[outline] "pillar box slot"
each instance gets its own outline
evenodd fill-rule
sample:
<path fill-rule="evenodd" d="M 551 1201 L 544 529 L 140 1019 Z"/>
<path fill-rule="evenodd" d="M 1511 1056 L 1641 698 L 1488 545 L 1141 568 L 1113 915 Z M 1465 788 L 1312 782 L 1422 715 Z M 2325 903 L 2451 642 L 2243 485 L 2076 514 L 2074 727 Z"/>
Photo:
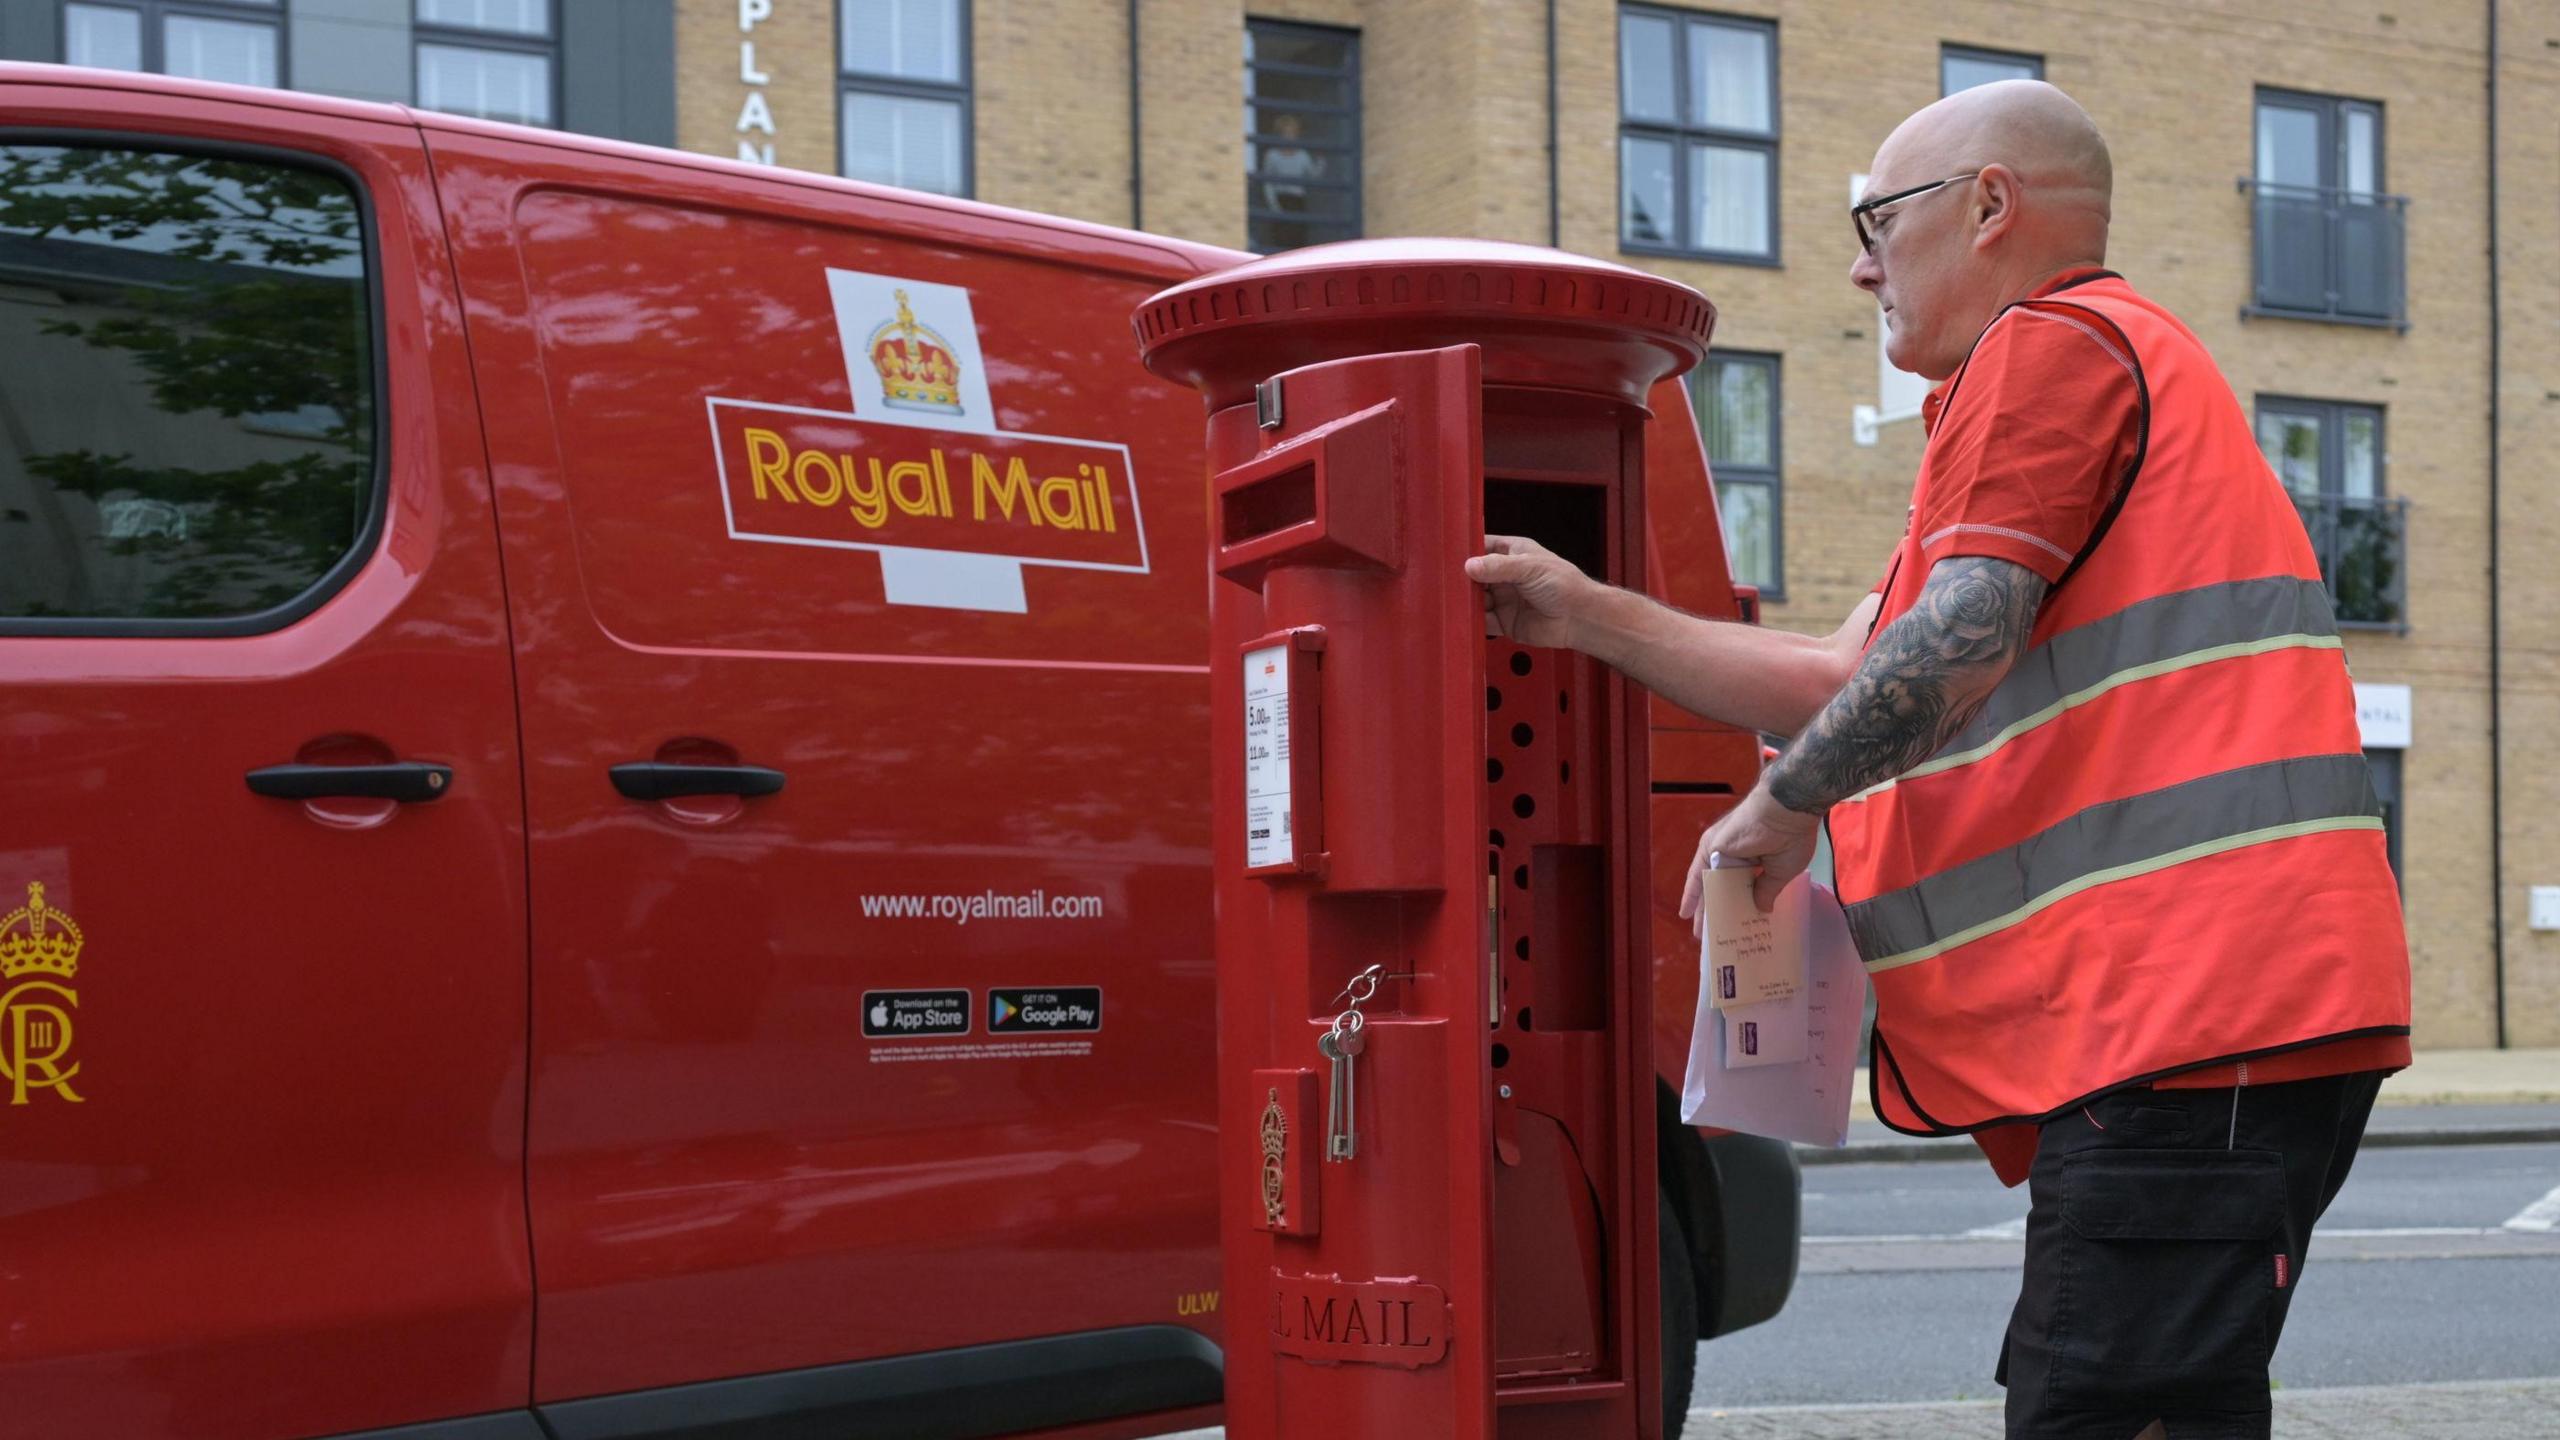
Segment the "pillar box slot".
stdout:
<path fill-rule="evenodd" d="M 1315 428 L 1215 477 L 1218 574 L 1253 588 L 1277 565 L 1395 569 L 1396 497 L 1399 481 L 1395 463 L 1396 403 L 1390 401 Z"/>
<path fill-rule="evenodd" d="M 1270 540 L 1319 521 L 1316 464 L 1310 459 L 1252 477 L 1241 484 L 1223 476 L 1219 503 L 1222 573 L 1241 574 L 1253 542 Z"/>

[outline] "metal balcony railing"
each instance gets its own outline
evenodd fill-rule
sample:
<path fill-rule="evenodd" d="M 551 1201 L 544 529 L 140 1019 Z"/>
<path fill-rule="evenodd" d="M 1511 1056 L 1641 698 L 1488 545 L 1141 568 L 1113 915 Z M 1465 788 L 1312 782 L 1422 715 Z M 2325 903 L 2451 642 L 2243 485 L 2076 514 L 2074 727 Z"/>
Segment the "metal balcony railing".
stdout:
<path fill-rule="evenodd" d="M 2387 629 L 2404 633 L 2408 628 L 2406 601 L 2406 530 L 2408 501 L 2403 498 L 2366 499 L 2295 495 L 2294 500 L 2318 557 L 2338 622 L 2346 628 Z"/>
<path fill-rule="evenodd" d="M 2336 189 L 2273 184 L 2242 178 L 2237 188 L 2252 197 L 2254 294 L 2244 313 L 2406 328 L 2406 197 Z"/>

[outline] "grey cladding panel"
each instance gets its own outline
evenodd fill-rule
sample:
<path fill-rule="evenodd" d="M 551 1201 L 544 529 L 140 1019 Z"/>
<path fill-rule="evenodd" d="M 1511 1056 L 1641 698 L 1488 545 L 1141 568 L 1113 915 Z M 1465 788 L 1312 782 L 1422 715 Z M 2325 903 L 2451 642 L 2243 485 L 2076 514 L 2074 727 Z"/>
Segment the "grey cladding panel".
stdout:
<path fill-rule="evenodd" d="M 561 0 L 561 88 L 564 129 L 659 146 L 675 145 L 675 29 L 673 0 Z"/>
<path fill-rule="evenodd" d="M 52 63 L 60 63 L 64 58 L 60 6 L 49 0 L 0 0 L 0 59 Z"/>
<path fill-rule="evenodd" d="M 290 47 L 289 74 L 295 90 L 388 103 L 409 103 L 413 97 L 414 66 L 411 27 L 412 0 L 291 0 L 288 42 Z"/>

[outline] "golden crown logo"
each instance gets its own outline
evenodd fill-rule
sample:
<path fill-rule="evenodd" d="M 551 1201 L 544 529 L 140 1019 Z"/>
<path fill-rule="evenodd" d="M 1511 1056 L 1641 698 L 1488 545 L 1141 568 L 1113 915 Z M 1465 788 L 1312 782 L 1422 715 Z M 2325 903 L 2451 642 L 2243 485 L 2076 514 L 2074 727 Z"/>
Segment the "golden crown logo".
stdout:
<path fill-rule="evenodd" d="M 30 883 L 28 904 L 0 918 L 0 982 L 15 981 L 0 991 L 0 1081 L 10 1093 L 9 1105 L 26 1106 L 34 1092 L 51 1089 L 69 1104 L 84 1100 L 69 1084 L 81 1069 L 77 1062 L 64 1062 L 72 1043 L 73 1011 L 78 995 L 65 983 L 75 975 L 84 941 L 79 928 L 65 913 L 48 905 L 43 884 Z"/>
<path fill-rule="evenodd" d="M 1266 1225 L 1276 1229 L 1287 1224 L 1286 1185 L 1284 1162 L 1288 1124 L 1276 1088 L 1269 1090 L 1268 1105 L 1260 1120 L 1261 1189 Z"/>
<path fill-rule="evenodd" d="M 14 979 L 33 972 L 68 978 L 75 976 L 83 940 L 80 929 L 67 914 L 46 904 L 44 885 L 30 882 L 28 904 L 0 918 L 0 979 Z"/>
<path fill-rule="evenodd" d="M 897 317 L 876 328 L 869 339 L 869 352 L 883 388 L 885 403 L 891 407 L 955 414 L 965 413 L 958 396 L 959 363 L 943 336 L 915 320 L 906 289 L 896 290 Z"/>

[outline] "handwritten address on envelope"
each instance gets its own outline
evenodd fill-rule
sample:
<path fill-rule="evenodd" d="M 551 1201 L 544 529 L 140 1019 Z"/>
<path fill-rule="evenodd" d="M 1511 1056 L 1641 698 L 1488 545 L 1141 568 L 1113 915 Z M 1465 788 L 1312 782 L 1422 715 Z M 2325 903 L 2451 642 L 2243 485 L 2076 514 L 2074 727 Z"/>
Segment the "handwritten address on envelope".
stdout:
<path fill-rule="evenodd" d="M 1804 940 L 1801 925 L 1781 923 L 1780 916 L 1759 911 L 1753 899 L 1754 871 L 1742 868 L 1707 869 L 1703 876 L 1708 961 L 1704 978 L 1710 989 L 1711 1003 L 1716 1010 L 1794 998 L 1804 981 Z"/>

